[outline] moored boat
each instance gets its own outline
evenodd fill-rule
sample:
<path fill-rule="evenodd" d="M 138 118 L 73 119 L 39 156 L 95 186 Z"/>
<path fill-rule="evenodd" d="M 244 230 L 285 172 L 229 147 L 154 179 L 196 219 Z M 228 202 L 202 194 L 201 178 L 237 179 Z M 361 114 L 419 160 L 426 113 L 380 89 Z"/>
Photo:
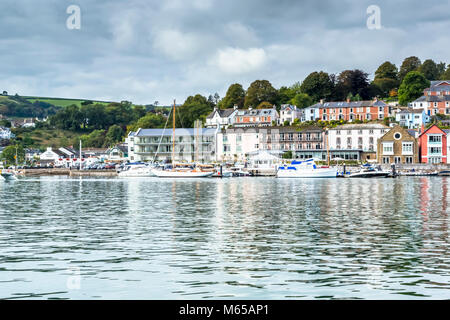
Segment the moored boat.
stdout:
<path fill-rule="evenodd" d="M 345 177 L 354 178 L 364 178 L 383 177 L 387 177 L 392 175 L 391 171 L 382 170 L 381 168 L 377 168 L 372 165 L 368 164 L 366 164 L 361 167 L 360 171 L 351 173 L 347 175 L 345 175 Z"/>
<path fill-rule="evenodd" d="M 308 160 L 298 161 L 292 161 L 290 165 L 280 166 L 277 171 L 277 177 L 280 178 L 337 178 L 337 169 L 328 167 L 318 167 L 315 163 L 313 159 Z"/>
<path fill-rule="evenodd" d="M 9 181 L 17 180 L 17 178 L 13 170 L 7 169 L 0 169 L 0 175 L 4 180 Z"/>
<path fill-rule="evenodd" d="M 123 170 L 118 173 L 119 178 L 120 177 L 149 177 L 154 176 L 153 171 L 152 173 L 152 168 L 145 164 L 141 163 L 130 163 L 125 166 Z"/>

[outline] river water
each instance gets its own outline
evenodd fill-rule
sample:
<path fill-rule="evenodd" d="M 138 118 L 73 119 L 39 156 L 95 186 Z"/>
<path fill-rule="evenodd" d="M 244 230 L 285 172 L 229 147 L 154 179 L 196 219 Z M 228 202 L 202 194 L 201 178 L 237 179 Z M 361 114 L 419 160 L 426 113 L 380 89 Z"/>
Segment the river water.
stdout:
<path fill-rule="evenodd" d="M 12 182 L 0 181 L 0 299 L 293 299 L 450 299 L 449 177 L 403 177 L 395 179 L 299 179 L 249 178 L 166 180 L 154 178 L 103 179 L 89 178 L 43 177 L 25 178 Z"/>

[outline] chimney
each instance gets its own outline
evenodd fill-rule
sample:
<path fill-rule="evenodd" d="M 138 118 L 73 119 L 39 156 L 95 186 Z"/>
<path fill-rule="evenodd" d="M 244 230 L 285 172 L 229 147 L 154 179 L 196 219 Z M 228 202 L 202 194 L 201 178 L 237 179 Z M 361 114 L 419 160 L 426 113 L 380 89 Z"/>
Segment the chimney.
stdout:
<path fill-rule="evenodd" d="M 233 108 L 235 109 L 233 110 L 237 110 L 238 109 L 238 105 L 236 103 Z"/>
<path fill-rule="evenodd" d="M 350 98 L 347 98 L 346 102 L 347 100 L 347 103 L 350 103 Z"/>
<path fill-rule="evenodd" d="M 214 108 L 213 112 L 215 112 L 219 109 L 216 107 L 215 107 Z"/>
<path fill-rule="evenodd" d="M 323 104 L 324 103 L 324 99 L 320 99 L 320 104 Z"/>
<path fill-rule="evenodd" d="M 251 106 L 247 109 L 250 111 L 253 109 Z"/>

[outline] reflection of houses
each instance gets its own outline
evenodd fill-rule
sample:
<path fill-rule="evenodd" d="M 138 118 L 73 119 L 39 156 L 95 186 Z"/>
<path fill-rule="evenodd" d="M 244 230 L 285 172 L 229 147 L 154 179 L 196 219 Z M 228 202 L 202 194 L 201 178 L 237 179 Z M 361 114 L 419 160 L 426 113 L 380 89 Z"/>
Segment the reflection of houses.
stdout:
<path fill-rule="evenodd" d="M 172 139 L 173 129 L 140 129 L 136 132 L 130 133 L 127 139 L 128 149 L 128 156 L 130 160 L 137 161 L 169 161 L 172 157 L 172 147 L 173 143 Z M 175 131 L 175 161 L 181 161 L 192 162 L 196 160 L 198 154 L 198 162 L 211 162 L 215 156 L 215 139 L 218 128 L 204 128 L 199 130 L 192 128 L 177 128 Z"/>
<path fill-rule="evenodd" d="M 410 132 L 401 126 L 396 126 L 390 130 L 378 140 L 377 162 L 384 164 L 412 164 L 419 163 L 419 149 L 417 140 L 414 136 L 414 132 Z"/>
<path fill-rule="evenodd" d="M 447 154 L 447 132 L 441 129 L 436 125 L 434 124 L 422 132 L 419 137 L 420 162 L 425 163 L 437 164 L 440 163 L 448 163 Z"/>
<path fill-rule="evenodd" d="M 313 108 L 317 108 L 319 111 L 319 119 L 324 121 L 337 120 L 351 121 L 356 120 L 380 120 L 390 116 L 390 111 L 392 107 L 382 101 L 375 98 L 373 101 L 349 101 L 351 100 L 336 102 L 320 102 L 310 107 Z"/>
<path fill-rule="evenodd" d="M 238 108 L 238 106 L 234 106 L 234 108 L 222 109 L 214 108 L 213 112 L 207 116 L 206 121 L 206 127 L 217 127 L 218 125 L 225 128 L 234 123 L 234 118 L 237 112 Z"/>
<path fill-rule="evenodd" d="M 285 104 L 281 106 L 280 113 L 280 120 L 279 122 L 282 126 L 286 121 L 291 125 L 292 125 L 295 119 L 301 119 L 302 114 L 301 110 L 297 108 L 298 107 L 293 105 L 287 104 Z"/>
<path fill-rule="evenodd" d="M 275 104 L 274 107 L 269 109 L 253 109 L 251 108 L 238 110 L 235 116 L 235 121 L 234 126 L 237 127 L 262 126 L 271 126 L 273 121 L 277 122 L 279 117 Z"/>
<path fill-rule="evenodd" d="M 423 125 L 424 125 L 430 121 L 430 116 L 427 115 L 424 109 L 416 109 L 408 108 L 400 111 L 396 113 L 395 118 L 397 122 L 399 122 L 400 126 L 406 127 L 409 129 L 419 128 Z"/>
<path fill-rule="evenodd" d="M 337 157 L 348 160 L 374 161 L 376 158 L 376 154 L 378 139 L 384 135 L 390 128 L 382 124 L 374 123 L 367 124 L 347 124 L 328 129 L 328 143 L 331 155 L 332 158 Z"/>
<path fill-rule="evenodd" d="M 414 109 L 419 108 L 423 108 L 427 115 L 431 116 L 437 114 L 443 114 L 450 115 L 450 80 L 445 80 L 443 81 L 432 81 L 430 87 L 424 90 L 424 95 L 409 104 L 409 106 L 413 107 Z"/>

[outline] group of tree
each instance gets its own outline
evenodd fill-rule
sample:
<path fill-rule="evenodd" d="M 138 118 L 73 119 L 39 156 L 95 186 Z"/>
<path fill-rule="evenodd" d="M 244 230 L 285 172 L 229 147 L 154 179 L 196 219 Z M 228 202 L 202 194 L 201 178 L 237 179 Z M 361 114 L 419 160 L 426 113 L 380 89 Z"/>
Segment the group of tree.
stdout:
<path fill-rule="evenodd" d="M 55 114 L 59 108 L 51 104 L 45 102 L 39 101 L 32 102 L 16 94 L 17 95 L 11 96 L 7 97 L 9 98 L 0 100 L 0 112 L 3 116 L 14 117 L 35 117 L 44 118 L 51 115 Z"/>

